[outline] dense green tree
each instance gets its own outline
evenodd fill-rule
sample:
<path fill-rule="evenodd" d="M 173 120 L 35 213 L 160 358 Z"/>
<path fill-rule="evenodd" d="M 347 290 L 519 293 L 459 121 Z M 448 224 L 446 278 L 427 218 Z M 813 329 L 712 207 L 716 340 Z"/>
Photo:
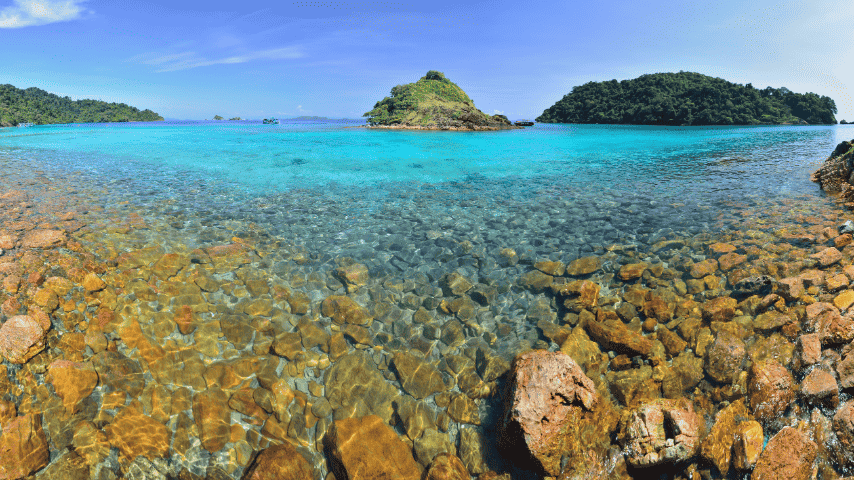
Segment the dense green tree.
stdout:
<path fill-rule="evenodd" d="M 22 123 L 47 124 L 109 122 L 148 121 L 162 121 L 163 117 L 150 110 L 140 110 L 122 103 L 110 103 L 94 100 L 82 100 L 74 101 L 67 97 L 61 97 L 37 88 L 20 89 L 10 85 L 0 85 L 0 126 L 13 126 Z"/>
<path fill-rule="evenodd" d="M 219 115 L 215 115 L 213 118 L 213 120 L 219 121 L 220 120 L 224 120 L 224 117 L 223 117 Z"/>
<path fill-rule="evenodd" d="M 797 94 L 784 87 L 777 89 L 770 87 L 758 90 L 752 84 L 740 85 L 722 79 L 691 72 L 646 74 L 633 80 L 592 82 L 576 87 L 535 120 L 545 123 L 578 123 L 668 125 L 743 125 L 797 123 L 822 124 L 836 124 L 837 106 L 831 98 L 811 93 Z"/>

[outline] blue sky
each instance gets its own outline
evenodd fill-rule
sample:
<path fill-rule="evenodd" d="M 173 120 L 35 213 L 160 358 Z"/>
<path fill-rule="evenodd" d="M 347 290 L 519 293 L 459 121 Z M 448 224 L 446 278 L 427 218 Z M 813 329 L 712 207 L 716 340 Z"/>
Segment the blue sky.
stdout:
<path fill-rule="evenodd" d="M 440 70 L 465 90 L 481 110 L 517 118 L 534 118 L 577 85 L 590 81 L 633 78 L 644 73 L 686 70 L 757 86 L 785 86 L 796 92 L 810 91 L 834 98 L 840 111 L 836 118 L 854 121 L 854 70 L 851 19 L 854 7 L 852 0 L 785 1 L 781 0 L 680 0 L 538 1 L 470 0 L 392 1 L 356 0 L 330 1 L 202 1 L 0 0 L 0 82 L 23 88 L 33 86 L 74 98 L 95 98 L 149 108 L 168 118 L 209 119 L 214 115 L 250 117 L 314 115 L 357 118 L 398 84 L 415 81 L 431 69 Z"/>

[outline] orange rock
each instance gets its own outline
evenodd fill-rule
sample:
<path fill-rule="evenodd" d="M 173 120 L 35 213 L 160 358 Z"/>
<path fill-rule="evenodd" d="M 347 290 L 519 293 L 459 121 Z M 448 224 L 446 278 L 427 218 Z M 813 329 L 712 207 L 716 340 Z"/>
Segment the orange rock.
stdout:
<path fill-rule="evenodd" d="M 549 477 L 561 474 L 561 460 L 565 452 L 563 443 L 567 441 L 575 443 L 582 439 L 566 437 L 566 430 L 579 431 L 577 423 L 582 422 L 586 412 L 591 412 L 599 399 L 594 383 L 570 357 L 562 352 L 549 352 L 541 350 L 535 350 L 517 356 L 514 360 L 507 408 L 508 416 L 502 426 L 501 441 L 506 445 L 521 443 L 528 450 L 512 449 L 523 460 L 529 455 L 533 456 L 539 466 Z"/>
<path fill-rule="evenodd" d="M 15 404 L 11 402 L 3 400 L 0 400 L 0 431 L 2 431 L 3 427 L 11 421 L 17 418 L 17 412 Z M 5 370 L 3 373 L 5 376 Z"/>
<path fill-rule="evenodd" d="M 818 445 L 796 429 L 786 426 L 770 440 L 758 460 L 751 476 L 753 480 L 807 480 L 812 478 L 812 466 L 818 452 Z"/>
<path fill-rule="evenodd" d="M 718 261 L 713 259 L 707 259 L 701 262 L 693 264 L 690 271 L 690 274 L 692 277 L 697 279 L 705 277 L 714 273 L 718 268 Z"/>
<path fill-rule="evenodd" d="M 642 262 L 636 263 L 624 265 L 620 268 L 619 273 L 619 277 L 624 281 L 628 281 L 636 279 L 641 277 L 648 267 L 647 263 Z"/>
<path fill-rule="evenodd" d="M 194 324 L 195 316 L 191 306 L 184 305 L 179 307 L 173 318 L 174 321 L 177 325 L 180 332 L 185 335 L 191 334 L 196 328 Z"/>
<path fill-rule="evenodd" d="M 842 253 L 834 247 L 829 247 L 815 254 L 811 255 L 811 257 L 817 259 L 822 267 L 826 267 L 838 262 L 842 259 Z"/>
<path fill-rule="evenodd" d="M 53 386 L 58 396 L 63 400 L 63 405 L 71 415 L 77 412 L 79 402 L 91 394 L 98 382 L 98 376 L 91 362 L 73 362 L 65 360 L 56 360 L 48 366 L 47 379 Z"/>
<path fill-rule="evenodd" d="M 166 456 L 170 446 L 171 434 L 165 425 L 142 413 L 131 405 L 122 409 L 110 423 L 104 429 L 107 438 L 112 446 L 118 448 L 121 454 L 129 461 L 140 455 L 152 459 Z"/>
<path fill-rule="evenodd" d="M 365 285 L 370 278 L 368 269 L 364 264 L 355 263 L 354 264 L 337 268 L 334 272 L 335 276 L 339 278 L 345 285 L 348 292 L 354 292 L 360 287 Z"/>
<path fill-rule="evenodd" d="M 298 452 L 294 446 L 287 442 L 282 444 L 269 447 L 260 452 L 241 478 L 245 480 L 300 480 L 314 478 L 314 473 L 308 461 Z"/>
<path fill-rule="evenodd" d="M 65 242 L 66 238 L 64 232 L 58 230 L 54 230 L 36 229 L 25 234 L 21 241 L 21 246 L 24 248 L 46 248 L 58 246 Z"/>
<path fill-rule="evenodd" d="M 8 235 L 0 235 L 0 249 L 10 250 L 14 248 L 17 240 L 16 236 Z"/>
<path fill-rule="evenodd" d="M 571 262 L 566 269 L 566 274 L 572 276 L 582 276 L 590 274 L 598 270 L 601 266 L 601 262 L 598 257 L 592 256 L 588 256 L 577 259 Z"/>
<path fill-rule="evenodd" d="M 733 252 L 738 248 L 730 244 L 724 243 L 715 243 L 708 246 L 711 252 L 720 254 L 724 254 L 728 253 Z"/>
<path fill-rule="evenodd" d="M 854 290 L 845 290 L 834 298 L 833 302 L 835 306 L 841 310 L 847 310 L 854 302 Z"/>
<path fill-rule="evenodd" d="M 90 293 L 104 289 L 106 287 L 106 283 L 99 277 L 94 273 L 89 272 L 84 278 L 82 284 L 85 290 Z"/>
<path fill-rule="evenodd" d="M 640 334 L 628 329 L 623 322 L 617 319 L 609 319 L 601 322 L 597 320 L 592 319 L 585 322 L 584 326 L 592 339 L 607 349 L 631 355 L 648 355 L 652 352 L 653 344 L 650 340 Z"/>
<path fill-rule="evenodd" d="M 718 297 L 703 303 L 702 310 L 703 317 L 706 321 L 711 322 L 721 321 L 725 322 L 731 320 L 735 315 L 735 310 L 739 303 L 734 299 L 730 297 Z"/>
<path fill-rule="evenodd" d="M 752 412 L 757 420 L 766 422 L 780 417 L 795 399 L 796 394 L 792 375 L 785 367 L 775 360 L 767 360 L 753 363 L 748 372 L 748 394 Z"/>
<path fill-rule="evenodd" d="M 645 467 L 682 461 L 694 456 L 699 446 L 701 418 L 696 414 L 690 401 L 684 397 L 678 400 L 661 399 L 650 402 L 623 414 L 620 423 L 620 432 L 618 439 L 627 453 L 627 462 L 634 467 Z"/>
<path fill-rule="evenodd" d="M 826 284 L 827 290 L 832 292 L 844 288 L 850 284 L 850 280 L 848 276 L 844 274 L 839 274 L 827 279 Z"/>
<path fill-rule="evenodd" d="M 27 414 L 9 422 L 4 426 L 0 440 L 0 480 L 16 480 L 25 477 L 49 464 L 49 446 L 42 427 L 40 415 Z"/>
<path fill-rule="evenodd" d="M 230 436 L 231 415 L 228 405 L 228 397 L 219 387 L 214 387 L 195 394 L 193 398 L 193 417 L 198 428 L 202 446 L 211 453 L 221 450 L 229 440 Z"/>
<path fill-rule="evenodd" d="M 374 480 L 387 479 L 420 480 L 421 473 L 409 447 L 399 438 L 397 434 L 376 415 L 369 415 L 359 418 L 350 418 L 333 422 L 324 440 L 329 451 L 332 468 L 336 478 L 345 478 L 351 480 Z"/>
<path fill-rule="evenodd" d="M 757 461 L 762 451 L 764 444 L 764 433 L 761 425 L 758 422 L 751 420 L 741 422 L 737 426 L 733 446 L 732 466 L 738 470 L 749 470 L 753 468 Z"/>
<path fill-rule="evenodd" d="M 4 357 L 11 363 L 23 364 L 45 348 L 45 332 L 38 321 L 29 316 L 14 316 L 6 321 L 0 328 L 0 356 Z"/>
<path fill-rule="evenodd" d="M 33 295 L 32 299 L 35 304 L 44 308 L 48 312 L 53 312 L 59 305 L 59 299 L 56 293 L 51 288 L 41 288 Z"/>
<path fill-rule="evenodd" d="M 333 296 L 328 297 L 322 302 L 321 309 L 321 315 L 332 318 L 337 324 L 350 323 L 360 325 L 370 324 L 373 319 L 365 308 L 361 306 L 349 297 L 343 296 Z"/>
<path fill-rule="evenodd" d="M 470 480 L 471 477 L 468 471 L 458 457 L 449 453 L 440 453 L 433 459 L 426 476 L 425 480 Z"/>
<path fill-rule="evenodd" d="M 579 295 L 579 300 L 584 307 L 589 308 L 596 306 L 598 304 L 598 300 L 601 287 L 596 283 L 588 281 L 583 281 L 580 288 Z"/>
<path fill-rule="evenodd" d="M 728 253 L 722 256 L 718 259 L 720 266 L 720 270 L 727 271 L 743 263 L 747 260 L 747 256 L 738 254 L 733 252 L 732 253 Z"/>

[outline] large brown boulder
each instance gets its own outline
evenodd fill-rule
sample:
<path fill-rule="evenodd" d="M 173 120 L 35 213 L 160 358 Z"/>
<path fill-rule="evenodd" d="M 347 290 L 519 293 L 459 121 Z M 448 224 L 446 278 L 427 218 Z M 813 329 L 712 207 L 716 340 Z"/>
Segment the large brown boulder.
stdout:
<path fill-rule="evenodd" d="M 583 460 L 584 446 L 592 440 L 590 428 L 597 422 L 592 415 L 594 407 L 600 400 L 594 384 L 571 358 L 564 353 L 536 350 L 521 354 L 514 359 L 506 400 L 506 411 L 499 440 L 508 456 L 514 457 L 514 461 L 542 470 L 547 476 L 558 476 L 561 472 L 562 458 L 569 456 L 571 461 L 563 463 L 574 465 Z"/>
<path fill-rule="evenodd" d="M 324 440 L 331 459 L 332 469 L 336 478 L 352 480 L 420 480 L 421 472 L 409 448 L 381 418 L 374 414 L 359 418 L 350 418 L 333 422 Z"/>
<path fill-rule="evenodd" d="M 851 196 L 852 191 L 851 176 L 854 169 L 854 152 L 851 151 L 853 139 L 852 142 L 844 141 L 837 145 L 836 149 L 817 171 L 812 174 L 811 180 L 819 184 L 820 188 L 829 193 L 840 193 L 847 198 Z"/>
<path fill-rule="evenodd" d="M 809 480 L 812 476 L 812 465 L 817 455 L 818 448 L 816 444 L 796 429 L 791 427 L 785 427 L 770 440 L 758 460 L 755 468 L 751 476 L 751 480 Z"/>

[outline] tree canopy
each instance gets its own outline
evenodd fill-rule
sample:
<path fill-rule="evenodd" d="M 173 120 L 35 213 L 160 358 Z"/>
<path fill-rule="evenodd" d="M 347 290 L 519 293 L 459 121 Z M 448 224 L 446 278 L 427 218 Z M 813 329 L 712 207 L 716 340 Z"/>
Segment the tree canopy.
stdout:
<path fill-rule="evenodd" d="M 20 89 L 8 84 L 0 86 L 0 126 L 14 126 L 22 123 L 49 124 L 106 122 L 151 121 L 162 121 L 163 117 L 148 109 L 142 111 L 122 103 L 111 103 L 87 99 L 74 101 L 67 97 L 62 97 L 34 87 L 25 89 Z"/>
<path fill-rule="evenodd" d="M 792 92 L 786 87 L 757 89 L 750 84 L 742 85 L 696 72 L 646 74 L 632 80 L 591 82 L 576 87 L 537 118 L 537 122 L 550 123 L 622 124 L 686 126 L 695 125 L 724 125 L 795 124 L 836 124 L 837 105 L 830 97 L 809 93 L 801 94 Z"/>

